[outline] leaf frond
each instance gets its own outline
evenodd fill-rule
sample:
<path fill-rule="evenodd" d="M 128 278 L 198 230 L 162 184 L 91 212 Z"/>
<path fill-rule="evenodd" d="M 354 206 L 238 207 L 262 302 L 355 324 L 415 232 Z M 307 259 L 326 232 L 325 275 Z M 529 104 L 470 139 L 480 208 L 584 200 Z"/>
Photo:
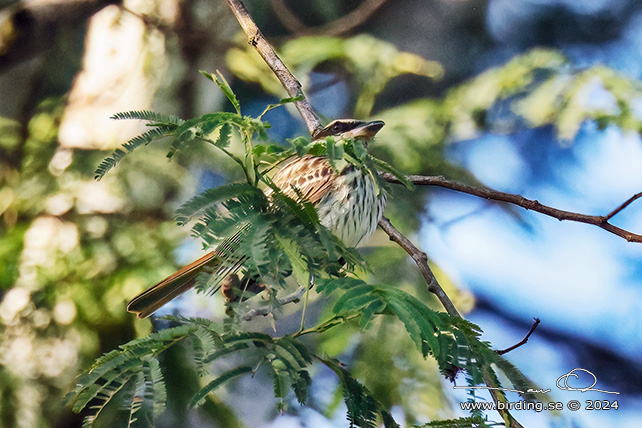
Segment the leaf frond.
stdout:
<path fill-rule="evenodd" d="M 184 121 L 184 120 L 174 115 L 167 114 L 144 110 L 137 111 L 130 111 L 117 113 L 111 116 L 110 119 L 115 120 L 141 120 L 150 122 L 149 126 L 158 126 L 163 125 L 173 127 L 181 125 Z"/>
<path fill-rule="evenodd" d="M 207 395 L 226 382 L 236 377 L 253 372 L 253 368 L 249 366 L 241 366 L 226 372 L 210 382 L 196 393 L 189 403 L 190 407 L 200 407 L 205 401 Z"/>
<path fill-rule="evenodd" d="M 100 163 L 95 172 L 95 179 L 99 180 L 120 162 L 124 156 L 132 152 L 140 146 L 149 144 L 151 142 L 172 135 L 175 128 L 167 125 L 158 125 L 158 126 L 148 131 L 129 140 L 123 144 L 121 148 L 115 150 L 110 157 L 106 158 Z"/>

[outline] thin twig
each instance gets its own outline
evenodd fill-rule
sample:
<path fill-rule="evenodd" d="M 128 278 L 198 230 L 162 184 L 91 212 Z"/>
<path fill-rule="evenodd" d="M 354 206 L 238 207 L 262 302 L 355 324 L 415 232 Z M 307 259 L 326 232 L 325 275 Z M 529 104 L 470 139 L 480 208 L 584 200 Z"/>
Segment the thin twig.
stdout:
<path fill-rule="evenodd" d="M 243 3 L 239 0 L 227 0 L 227 2 L 248 38 L 248 43 L 254 47 L 282 84 L 289 96 L 293 98 L 301 98 L 295 104 L 304 121 L 311 135 L 315 135 L 322 127 L 320 120 L 312 108 L 303 91 L 300 82 L 296 79 L 277 55 L 272 47 L 267 41 L 249 14 Z"/>
<path fill-rule="evenodd" d="M 486 188 L 482 188 L 452 181 L 440 176 L 408 175 L 407 179 L 417 185 L 427 185 L 436 186 L 468 194 L 489 200 L 505 202 L 555 218 L 561 221 L 565 220 L 589 224 L 596 226 L 630 242 L 642 243 L 642 235 L 633 233 L 609 223 L 608 220 L 621 211 L 637 199 L 642 197 L 642 193 L 638 193 L 610 213 L 605 216 L 589 215 L 557 209 L 543 204 L 536 200 L 528 199 L 520 195 L 506 193 Z M 385 172 L 381 177 L 390 182 L 399 183 L 398 179 L 391 174 Z"/>
<path fill-rule="evenodd" d="M 610 220 L 611 218 L 623 210 L 629 205 L 633 202 L 641 197 L 642 197 L 642 192 L 640 192 L 630 198 L 610 213 L 603 217 L 606 221 Z"/>
<path fill-rule="evenodd" d="M 282 24 L 289 30 L 297 35 L 329 35 L 336 36 L 347 32 L 361 25 L 388 0 L 365 0 L 356 8 L 347 14 L 333 21 L 318 27 L 308 27 L 289 9 L 284 0 L 272 0 L 271 4 L 277 16 Z"/>
<path fill-rule="evenodd" d="M 526 335 L 521 341 L 514 345 L 510 347 L 503 350 L 496 350 L 497 354 L 502 355 L 503 355 L 516 349 L 522 346 L 527 343 L 530 337 L 540 323 L 540 319 L 535 317 L 534 322 L 529 331 Z"/>
<path fill-rule="evenodd" d="M 299 302 L 302 296 L 306 292 L 306 287 L 299 287 L 296 291 L 280 299 L 277 299 L 278 306 L 282 306 L 290 303 L 294 303 Z M 252 319 L 257 316 L 266 316 L 273 312 L 274 307 L 270 306 L 264 306 L 266 307 L 254 308 L 250 309 L 242 318 L 246 321 L 250 321 Z"/>
<path fill-rule="evenodd" d="M 428 290 L 436 296 L 442 304 L 449 315 L 456 317 L 461 317 L 461 316 L 448 296 L 438 282 L 428 264 L 428 259 L 426 253 L 417 248 L 413 243 L 391 224 L 390 220 L 383 216 L 379 223 L 379 225 L 389 237 L 393 241 L 403 248 L 411 257 L 415 261 L 427 284 Z"/>

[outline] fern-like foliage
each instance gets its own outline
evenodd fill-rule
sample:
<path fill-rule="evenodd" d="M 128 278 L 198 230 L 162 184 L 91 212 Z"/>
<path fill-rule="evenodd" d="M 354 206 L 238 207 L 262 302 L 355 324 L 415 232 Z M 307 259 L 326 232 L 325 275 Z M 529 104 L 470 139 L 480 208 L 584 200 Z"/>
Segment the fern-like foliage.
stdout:
<path fill-rule="evenodd" d="M 178 221 L 183 224 L 194 219 L 193 235 L 201 239 L 209 246 L 215 247 L 221 261 L 217 269 L 197 282 L 197 287 L 207 292 L 215 291 L 220 282 L 231 272 L 241 270 L 244 277 L 258 280 L 269 289 L 276 292 L 284 287 L 286 278 L 293 274 L 300 284 L 307 284 L 310 276 L 321 278 L 342 271 L 350 271 L 363 263 L 356 250 L 347 247 L 321 224 L 314 206 L 299 196 L 296 201 L 284 193 L 265 178 L 271 189 L 270 197 L 249 183 L 235 183 L 208 190 L 184 204 L 178 211 Z"/>
<path fill-rule="evenodd" d="M 130 421 L 137 419 L 151 408 L 151 417 L 147 415 L 144 419 L 150 422 L 164 410 L 166 397 L 165 387 L 157 359 L 157 356 L 169 347 L 193 334 L 195 330 L 202 327 L 195 324 L 187 324 L 154 333 L 142 339 L 136 339 L 100 357 L 88 371 L 79 378 L 76 388 L 66 396 L 65 400 L 76 413 L 89 406 L 90 413 L 84 420 L 83 428 L 91 428 L 95 420 L 120 391 L 128 392 L 129 397 L 128 402 L 131 409 Z"/>
<path fill-rule="evenodd" d="M 372 393 L 363 385 L 351 376 L 349 372 L 338 365 L 335 361 L 329 360 L 322 361 L 335 372 L 339 378 L 342 389 L 347 410 L 347 418 L 351 428 L 355 427 L 366 428 L 377 428 L 382 421 L 384 428 L 399 428 L 399 426 L 381 403 L 373 397 Z"/>
<path fill-rule="evenodd" d="M 263 370 L 271 376 L 278 408 L 284 409 L 292 396 L 300 404 L 306 404 L 310 382 L 309 365 L 318 362 L 330 368 L 339 379 L 351 427 L 399 427 L 385 406 L 339 362 L 316 355 L 298 338 L 305 334 L 320 334 L 347 320 L 356 320 L 362 328 L 368 328 L 376 316 L 390 316 L 402 323 L 421 355 L 436 359 L 442 374 L 451 379 L 463 371 L 470 386 L 490 380 L 499 386 L 499 380 L 490 367 L 497 366 L 517 389 L 524 391 L 534 387 L 517 369 L 493 351 L 488 343 L 481 340 L 479 327 L 462 319 L 432 310 L 415 297 L 394 287 L 369 284 L 351 276 L 365 264 L 356 251 L 347 247 L 321 224 L 314 206 L 296 191 L 287 194 L 272 183 L 267 174 L 286 157 L 308 153 L 327 157 L 334 169 L 339 169 L 348 164 L 372 176 L 382 193 L 388 185 L 379 178 L 380 171 L 391 173 L 409 187 L 413 187 L 401 173 L 385 162 L 370 155 L 362 142 L 329 137 L 324 140 L 294 139 L 289 149 L 273 145 L 255 145 L 254 138 L 266 139 L 268 124 L 257 118 L 242 115 L 237 97 L 221 75 L 203 72 L 205 76 L 214 81 L 233 105 L 235 112 L 216 112 L 189 120 L 147 111 L 130 111 L 113 115 L 116 120 L 145 120 L 152 129 L 130 140 L 98 166 L 96 177 L 101 178 L 127 154 L 141 146 L 165 137 L 171 138 L 168 158 L 193 141 L 204 141 L 217 147 L 238 164 L 246 179 L 243 183 L 233 183 L 203 192 L 179 207 L 176 218 L 180 225 L 192 223 L 192 233 L 208 247 L 215 247 L 216 268 L 200 273 L 196 280 L 196 289 L 212 293 L 230 273 L 239 273 L 245 287 L 253 280 L 268 289 L 266 307 L 277 311 L 280 305 L 277 295 L 286 285 L 286 278 L 293 276 L 299 284 L 316 284 L 318 292 L 336 298 L 331 317 L 317 325 L 289 336 L 276 337 L 263 333 L 242 330 L 239 320 L 243 315 L 243 304 L 230 304 L 229 319 L 221 326 L 206 320 L 170 318 L 177 326 L 132 341 L 100 357 L 90 369 L 79 378 L 77 386 L 65 398 L 75 412 L 86 409 L 85 428 L 91 428 L 107 407 L 117 401 L 129 411 L 128 426 L 150 427 L 166 407 L 167 395 L 160 356 L 171 347 L 180 346 L 190 358 L 194 370 L 205 380 L 190 402 L 193 407 L 201 406 L 213 392 L 231 380 Z M 447 421 L 442 426 L 484 426 L 483 415 L 474 413 L 470 418 Z M 239 157 L 228 150 L 236 133 L 245 145 L 245 156 Z M 221 373 L 216 370 L 220 361 L 234 355 L 236 366 Z M 297 101 L 289 98 L 281 103 Z"/>
<path fill-rule="evenodd" d="M 111 156 L 102 161 L 100 165 L 97 168 L 95 174 L 95 179 L 100 180 L 105 174 L 119 163 L 124 156 L 132 152 L 140 146 L 149 144 L 150 142 L 172 135 L 176 128 L 174 125 L 154 125 L 154 128 L 129 140 L 119 149 L 115 150 Z"/>
<path fill-rule="evenodd" d="M 138 111 L 134 111 L 120 112 L 113 115 L 110 119 L 117 120 L 140 120 L 148 122 L 150 126 L 180 126 L 184 121 L 177 116 L 145 110 L 140 110 Z"/>
<path fill-rule="evenodd" d="M 204 141 L 214 145 L 227 154 L 241 166 L 249 182 L 256 184 L 258 177 L 253 156 L 244 160 L 234 155 L 227 150 L 231 139 L 233 129 L 239 132 L 248 151 L 252 151 L 252 137 L 256 135 L 263 140 L 267 139 L 266 129 L 269 124 L 253 117 L 241 115 L 240 105 L 230 86 L 220 74 L 216 75 L 202 72 L 209 78 L 215 81 L 235 107 L 236 113 L 224 112 L 217 112 L 205 115 L 185 121 L 175 116 L 148 111 L 132 111 L 117 113 L 111 117 L 115 120 L 144 120 L 152 129 L 128 141 L 100 164 L 95 173 L 95 178 L 100 179 L 121 161 L 123 157 L 139 147 L 166 137 L 171 137 L 171 144 L 167 157 L 171 158 L 184 146 L 196 140 Z"/>
<path fill-rule="evenodd" d="M 387 410 L 366 387 L 359 382 L 338 361 L 317 357 L 295 336 L 274 337 L 260 332 L 222 332 L 221 326 L 207 320 L 170 318 L 181 325 L 130 342 L 103 356 L 79 379 L 77 387 L 67 395 L 66 400 L 76 412 L 86 408 L 90 411 L 84 422 L 84 427 L 89 428 L 116 396 L 123 397 L 124 403 L 130 412 L 130 425 L 152 427 L 155 419 L 164 411 L 167 397 L 159 356 L 170 347 L 180 345 L 186 350 L 195 370 L 204 377 L 211 376 L 207 366 L 231 355 L 243 355 L 245 363 L 213 377 L 190 400 L 191 406 L 198 407 L 206 401 L 209 394 L 232 379 L 246 375 L 254 375 L 261 366 L 272 378 L 278 407 L 283 407 L 291 391 L 299 403 L 305 404 L 311 380 L 308 367 L 316 360 L 333 370 L 340 381 L 351 427 L 373 428 L 382 425 L 392 428 L 398 425 Z M 477 328 L 468 322 L 455 321 L 444 314 L 433 312 L 411 296 L 401 291 L 371 286 L 355 279 L 345 278 L 324 281 L 319 285 L 324 294 L 344 290 L 333 310 L 338 317 L 347 317 L 362 311 L 361 323 L 380 313 L 399 317 L 422 353 L 434 356 L 443 369 L 452 369 L 453 364 L 457 364 L 467 372 L 470 384 L 475 383 L 474 377 L 481 376 L 481 366 L 501 362 L 501 358 L 484 342 L 479 341 Z M 425 426 L 485 426 L 479 414 L 473 417 Z M 514 385 L 520 385 L 510 369 L 504 371 Z M 458 356 L 453 357 L 450 352 L 455 347 L 460 348 Z M 435 336 L 434 340 L 427 340 L 429 335 Z M 345 292 L 344 286 L 354 287 Z"/>
<path fill-rule="evenodd" d="M 301 342 L 290 336 L 275 338 L 263 333 L 247 332 L 222 334 L 219 326 L 210 321 L 199 319 L 191 320 L 170 318 L 182 325 L 151 334 L 144 338 L 134 340 L 99 358 L 91 369 L 81 376 L 75 389 L 67 395 L 66 400 L 75 412 L 88 408 L 89 414 L 84 421 L 84 428 L 90 428 L 105 408 L 113 402 L 117 394 L 124 395 L 125 406 L 130 412 L 129 423 L 133 426 L 153 427 L 154 419 L 165 410 L 167 395 L 158 357 L 166 350 L 175 345 L 183 346 L 199 373 L 205 376 L 209 371 L 203 369 L 204 365 L 232 354 L 246 354 L 253 360 L 251 365 L 242 365 L 218 375 L 199 390 L 190 401 L 191 406 L 197 407 L 203 404 L 210 393 L 225 383 L 237 377 L 255 372 L 257 367 L 264 367 L 274 380 L 275 396 L 282 401 L 292 389 L 298 402 L 304 404 L 307 398 L 307 392 L 311 379 L 307 368 L 312 362 L 312 355 Z"/>
<path fill-rule="evenodd" d="M 432 310 L 412 295 L 393 287 L 370 285 L 358 279 L 335 278 L 317 280 L 318 292 L 326 294 L 337 293 L 339 296 L 332 310 L 334 318 L 345 319 L 357 318 L 362 327 L 367 327 L 374 317 L 381 314 L 393 315 L 401 321 L 418 349 L 425 357 L 432 356 L 437 362 L 442 373 L 447 377 L 453 379 L 459 371 L 465 370 L 470 385 L 477 385 L 484 382 L 484 375 L 489 373 L 488 369 L 494 364 L 502 371 L 517 390 L 524 391 L 523 398 L 529 400 L 535 400 L 535 394 L 528 392 L 538 389 L 523 374 L 491 348 L 490 344 L 480 338 L 481 330 L 478 326 L 464 319 Z M 333 318 L 325 323 L 333 326 Z M 499 381 L 495 376 L 495 381 L 499 387 Z"/>

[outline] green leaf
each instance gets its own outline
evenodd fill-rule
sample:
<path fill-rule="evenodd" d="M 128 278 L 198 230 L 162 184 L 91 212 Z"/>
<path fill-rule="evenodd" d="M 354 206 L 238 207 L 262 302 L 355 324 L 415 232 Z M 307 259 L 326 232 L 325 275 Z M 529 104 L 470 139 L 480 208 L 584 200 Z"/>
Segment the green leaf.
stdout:
<path fill-rule="evenodd" d="M 277 341 L 277 345 L 285 349 L 294 356 L 298 363 L 301 367 L 305 367 L 307 365 L 312 363 L 312 356 L 308 348 L 299 341 L 289 336 L 285 336 Z"/>
<path fill-rule="evenodd" d="M 284 98 L 279 101 L 279 103 L 273 104 L 269 104 L 264 110 L 264 111 L 256 118 L 261 119 L 265 114 L 274 109 L 282 106 L 289 103 L 292 103 L 304 100 L 306 98 L 302 95 L 301 95 L 297 97 L 292 97 Z"/>
<path fill-rule="evenodd" d="M 128 424 L 128 428 L 149 428 L 153 427 L 154 416 L 150 408 L 146 404 L 149 399 L 154 400 L 149 391 L 150 385 L 145 376 L 145 372 L 137 372 L 134 384 L 132 402 L 130 406 L 130 412 Z"/>
<path fill-rule="evenodd" d="M 206 356 L 214 352 L 216 348 L 216 346 L 221 344 L 222 340 L 217 333 L 203 326 L 199 326 L 194 332 L 192 339 L 192 345 L 194 353 L 193 359 L 199 374 L 204 374 L 208 371 L 205 367 L 205 360 Z"/>
<path fill-rule="evenodd" d="M 379 296 L 373 293 L 373 287 L 367 283 L 363 285 L 354 287 L 345 292 L 336 302 L 332 309 L 336 315 L 347 315 L 355 312 L 359 312 L 366 306 L 370 304 L 374 301 L 380 300 Z"/>
<path fill-rule="evenodd" d="M 302 370 L 298 372 L 292 385 L 296 397 L 299 404 L 304 405 L 307 400 L 307 395 L 309 387 L 312 381 L 310 376 L 307 370 Z"/>
<path fill-rule="evenodd" d="M 347 277 L 340 277 L 336 278 L 318 278 L 315 282 L 318 293 L 329 294 L 338 290 L 345 290 L 354 288 L 366 284 L 363 280 L 357 278 Z"/>
<path fill-rule="evenodd" d="M 469 417 L 463 417 L 455 419 L 442 420 L 432 421 L 417 427 L 418 428 L 485 428 L 490 427 L 495 425 L 493 424 L 487 424 L 488 420 L 480 416 L 473 416 Z"/>
<path fill-rule="evenodd" d="M 372 396 L 370 392 L 344 369 L 339 369 L 340 378 L 348 413 L 348 418 L 351 427 L 355 426 L 363 428 L 377 428 L 377 415 L 379 412 L 380 405 Z"/>
<path fill-rule="evenodd" d="M 180 147 L 193 141 L 197 138 L 197 129 L 194 127 L 188 127 L 184 124 L 176 130 L 177 134 L 171 144 L 170 149 L 166 156 L 169 160 L 182 148 Z"/>
<path fill-rule="evenodd" d="M 183 225 L 195 217 L 199 216 L 206 210 L 223 202 L 244 196 L 248 196 L 252 198 L 261 198 L 263 193 L 255 187 L 243 182 L 239 183 L 232 183 L 214 188 L 208 189 L 197 196 L 184 203 L 182 206 L 177 209 L 175 218 L 178 224 Z"/>
<path fill-rule="evenodd" d="M 297 156 L 302 156 L 308 153 L 308 147 L 310 143 L 309 139 L 301 136 L 295 138 L 286 140 L 293 146 Z"/>
<path fill-rule="evenodd" d="M 174 134 L 175 127 L 164 125 L 159 125 L 159 126 L 133 138 L 124 143 L 121 148 L 115 150 L 111 156 L 105 159 L 100 163 L 95 172 L 95 179 L 100 180 L 106 173 L 117 165 L 124 156 L 132 152 L 137 148 L 143 145 L 147 145 L 151 142 Z"/>
<path fill-rule="evenodd" d="M 543 389 L 536 385 L 529 379 L 516 367 L 511 363 L 495 352 L 495 357 L 492 362 L 504 373 L 515 389 L 526 392 L 519 395 L 526 400 L 529 401 L 541 400 L 539 401 L 547 401 L 546 397 L 541 394 L 539 398 L 535 393 L 529 393 L 528 390 L 535 391 Z"/>
<path fill-rule="evenodd" d="M 400 425 L 396 423 L 396 422 L 392 417 L 392 416 L 389 412 L 382 410 L 381 413 L 384 425 L 384 428 L 400 428 Z"/>
<path fill-rule="evenodd" d="M 304 259 L 300 248 L 294 240 L 289 239 L 277 234 L 275 237 L 279 244 L 280 249 L 285 253 L 289 260 L 293 273 L 298 284 L 304 286 L 308 283 L 309 277 L 309 270 L 308 265 Z"/>
<path fill-rule="evenodd" d="M 93 426 L 93 423 L 116 395 L 118 393 L 127 386 L 130 380 L 137 372 L 128 372 L 126 375 L 120 376 L 116 379 L 111 380 L 107 383 L 101 386 L 95 385 L 93 389 L 98 389 L 92 398 L 92 404 L 89 408 L 89 414 L 84 418 L 83 427 L 89 428 Z M 72 410 L 77 413 L 89 403 L 87 401 L 80 410 L 76 404 Z"/>
<path fill-rule="evenodd" d="M 307 362 L 301 358 L 297 348 L 284 346 L 280 342 L 280 340 L 276 342 L 273 348 L 274 353 L 278 358 L 282 360 L 288 369 L 293 373 L 295 373 L 303 369 L 307 366 Z"/>
<path fill-rule="evenodd" d="M 155 370 L 155 363 L 149 363 L 150 357 L 156 355 L 164 350 L 168 343 L 176 343 L 189 335 L 196 328 L 191 325 L 183 325 L 151 334 L 144 338 L 133 340 L 108 353 L 97 359 L 93 366 L 78 379 L 76 388 L 65 396 L 65 402 L 72 405 L 72 410 L 78 412 L 87 406 L 91 401 L 100 396 L 100 409 L 105 406 L 114 394 L 124 387 L 124 386 L 135 373 L 143 369 L 146 363 L 153 372 L 149 374 L 160 383 L 162 379 Z"/>
<path fill-rule="evenodd" d="M 365 146 L 362 141 L 358 140 L 354 140 L 350 145 L 352 153 L 353 153 L 355 158 L 361 163 L 365 162 L 368 156 L 368 152 Z"/>
<path fill-rule="evenodd" d="M 216 71 L 216 75 L 203 70 L 199 70 L 200 73 L 217 84 L 217 85 L 225 95 L 232 104 L 236 110 L 237 114 L 241 114 L 240 105 L 239 101 L 226 80 L 219 70 Z"/>
<path fill-rule="evenodd" d="M 221 385 L 226 382 L 236 377 L 253 372 L 253 368 L 249 366 L 241 366 L 226 372 L 209 383 L 195 394 L 189 403 L 190 407 L 200 407 L 205 401 L 206 396 Z"/>
<path fill-rule="evenodd" d="M 343 145 L 339 144 L 336 144 L 334 137 L 326 137 L 325 141 L 326 143 L 326 153 L 332 167 L 335 172 L 340 171 L 340 162 L 343 161 L 344 155 L 345 153 Z"/>
<path fill-rule="evenodd" d="M 360 327 L 364 329 L 369 327 L 369 323 L 371 322 L 375 315 L 383 312 L 387 306 L 386 303 L 380 300 L 373 300 L 361 309 L 361 316 L 359 322 Z"/>
<path fill-rule="evenodd" d="M 249 344 L 245 342 L 230 343 L 232 344 L 227 343 L 222 347 L 209 355 L 204 359 L 205 364 L 206 363 L 214 361 L 224 356 L 237 352 L 241 350 L 245 350 L 250 348 Z"/>
<path fill-rule="evenodd" d="M 111 116 L 110 119 L 115 120 L 142 120 L 150 122 L 149 126 L 170 126 L 174 127 L 179 126 L 184 123 L 184 120 L 176 116 L 167 114 L 159 113 L 151 111 L 142 110 L 140 111 L 130 111 L 117 113 Z"/>
<path fill-rule="evenodd" d="M 405 175 L 389 164 L 384 161 L 374 157 L 375 156 L 368 155 L 368 159 L 374 164 L 375 168 L 381 171 L 390 173 L 401 182 L 404 186 L 410 190 L 414 189 L 413 183 L 407 179 Z"/>
<path fill-rule="evenodd" d="M 150 358 L 146 361 L 146 365 L 149 369 L 146 374 L 146 379 L 151 385 L 152 390 L 151 392 L 151 396 L 153 400 L 153 413 L 154 417 L 159 416 L 165 409 L 167 397 L 167 393 L 164 380 L 158 360 L 155 358 Z"/>
<path fill-rule="evenodd" d="M 272 369 L 271 373 L 273 380 L 274 396 L 281 399 L 287 395 L 288 389 L 288 385 L 291 384 L 291 379 L 288 372 L 287 367 L 285 363 L 282 359 L 278 358 L 273 358 L 267 357 L 270 361 L 270 366 Z"/>

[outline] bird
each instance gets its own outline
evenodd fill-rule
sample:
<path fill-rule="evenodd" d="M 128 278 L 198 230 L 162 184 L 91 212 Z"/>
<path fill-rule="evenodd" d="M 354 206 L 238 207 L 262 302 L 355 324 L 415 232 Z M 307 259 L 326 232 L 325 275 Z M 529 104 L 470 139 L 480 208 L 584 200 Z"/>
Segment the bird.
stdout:
<path fill-rule="evenodd" d="M 285 160 L 272 179 L 273 184 L 286 195 L 294 199 L 302 197 L 316 208 L 320 223 L 327 228 L 348 247 L 355 247 L 373 234 L 383 213 L 387 200 L 386 190 L 379 189 L 371 175 L 347 162 L 339 169 L 328 157 L 308 154 L 300 156 L 294 156 Z M 224 250 L 216 249 L 179 270 L 133 298 L 127 305 L 127 311 L 135 314 L 141 319 L 146 318 L 167 303 L 193 287 L 199 274 L 204 271 L 213 271 L 223 264 Z M 359 140 L 365 145 L 375 136 L 384 125 L 382 120 L 366 121 L 351 119 L 336 119 L 312 136 L 315 141 L 322 141 L 331 136 L 337 141 L 354 139 Z M 273 191 L 269 186 L 264 192 L 268 198 Z"/>

